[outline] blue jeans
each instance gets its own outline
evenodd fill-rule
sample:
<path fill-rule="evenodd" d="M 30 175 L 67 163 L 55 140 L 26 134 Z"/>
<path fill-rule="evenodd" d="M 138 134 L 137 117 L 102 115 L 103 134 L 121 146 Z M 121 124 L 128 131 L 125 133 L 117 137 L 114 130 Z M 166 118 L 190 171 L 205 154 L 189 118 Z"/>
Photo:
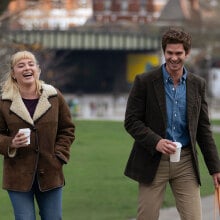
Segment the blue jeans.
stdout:
<path fill-rule="evenodd" d="M 8 190 L 8 193 L 13 207 L 15 218 L 15 220 L 36 220 L 35 207 L 34 202 L 34 198 L 35 196 L 39 209 L 39 213 L 41 217 L 41 220 L 61 220 L 62 218 L 62 187 L 61 187 L 44 192 L 40 192 L 38 185 L 36 180 L 30 192 L 20 192 Z"/>

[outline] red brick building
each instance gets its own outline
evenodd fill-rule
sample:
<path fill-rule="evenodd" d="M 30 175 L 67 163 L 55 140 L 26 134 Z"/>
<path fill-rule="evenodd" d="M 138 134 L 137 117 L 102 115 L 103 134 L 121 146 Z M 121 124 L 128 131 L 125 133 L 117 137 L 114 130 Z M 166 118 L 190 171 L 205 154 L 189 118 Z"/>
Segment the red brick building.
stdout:
<path fill-rule="evenodd" d="M 159 15 L 161 10 L 164 6 L 167 1 L 167 0 L 160 1 L 150 0 L 94 0 L 93 3 L 94 18 L 96 22 L 101 23 L 118 23 L 122 22 L 135 23 L 139 23 L 141 24 L 146 23 L 150 23 L 158 18 Z"/>
<path fill-rule="evenodd" d="M 25 29 L 29 30 L 34 29 L 40 29 L 51 30 L 55 29 L 68 30 L 68 29 L 76 26 L 80 26 L 84 25 L 87 21 L 93 15 L 92 8 L 92 0 L 46 0 L 48 1 L 42 0 L 37 1 L 31 0 L 17 0 L 15 1 L 11 1 L 9 5 L 7 13 L 13 18 L 10 22 L 12 29 Z"/>
<path fill-rule="evenodd" d="M 12 29 L 58 29 L 56 28 L 65 30 L 77 26 L 81 26 L 88 22 L 95 24 L 119 23 L 128 24 L 144 24 L 153 22 L 158 18 L 162 9 L 168 0 L 51 0 L 47 1 L 43 0 L 36 1 L 32 0 L 17 0 L 10 2 L 7 13 L 10 15 L 16 15 L 14 20 L 11 22 L 12 26 Z"/>

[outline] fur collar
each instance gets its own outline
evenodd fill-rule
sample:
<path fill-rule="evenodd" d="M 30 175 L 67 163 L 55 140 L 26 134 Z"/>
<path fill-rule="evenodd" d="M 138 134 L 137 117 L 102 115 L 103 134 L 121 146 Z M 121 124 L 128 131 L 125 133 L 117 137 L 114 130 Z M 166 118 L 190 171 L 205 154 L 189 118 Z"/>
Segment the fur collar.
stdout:
<path fill-rule="evenodd" d="M 10 108 L 11 111 L 27 122 L 32 125 L 34 125 L 34 121 L 35 121 L 41 117 L 51 106 L 50 102 L 48 100 L 49 97 L 57 95 L 57 91 L 53 86 L 46 84 L 42 84 L 42 94 L 39 99 L 35 112 L 33 116 L 33 119 L 31 118 L 29 113 L 25 106 L 25 105 L 19 92 L 12 94 L 12 92 L 3 92 L 2 96 L 2 100 L 9 100 L 12 102 Z"/>

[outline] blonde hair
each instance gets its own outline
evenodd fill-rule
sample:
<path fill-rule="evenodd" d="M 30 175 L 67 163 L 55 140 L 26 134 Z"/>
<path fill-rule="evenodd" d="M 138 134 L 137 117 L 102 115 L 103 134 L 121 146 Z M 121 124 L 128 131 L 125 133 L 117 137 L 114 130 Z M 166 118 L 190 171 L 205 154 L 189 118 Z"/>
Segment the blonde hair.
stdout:
<path fill-rule="evenodd" d="M 1 93 L 3 92 L 12 90 L 12 93 L 16 92 L 19 90 L 18 85 L 16 81 L 13 77 L 13 69 L 16 64 L 22 59 L 31 59 L 36 65 L 37 63 L 39 74 L 40 72 L 40 68 L 39 68 L 37 60 L 34 54 L 28 51 L 20 51 L 18 52 L 17 52 L 11 56 L 9 67 L 9 71 L 6 74 L 1 84 Z M 36 93 L 39 95 L 41 95 L 41 86 L 43 83 L 44 82 L 36 78 Z"/>

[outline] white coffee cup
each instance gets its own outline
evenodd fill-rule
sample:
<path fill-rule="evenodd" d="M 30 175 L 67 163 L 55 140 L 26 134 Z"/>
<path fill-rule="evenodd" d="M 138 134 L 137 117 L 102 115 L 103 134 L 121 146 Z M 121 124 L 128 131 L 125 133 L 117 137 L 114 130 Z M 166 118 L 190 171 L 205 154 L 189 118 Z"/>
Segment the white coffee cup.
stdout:
<path fill-rule="evenodd" d="M 19 129 L 19 133 L 21 133 L 25 134 L 25 135 L 28 139 L 26 143 L 26 144 L 30 144 L 30 135 L 31 131 L 30 128 L 21 128 L 23 129 Z"/>
<path fill-rule="evenodd" d="M 170 162 L 179 162 L 180 160 L 181 151 L 182 145 L 180 142 L 173 142 L 176 146 L 176 152 L 172 154 L 170 154 Z"/>

